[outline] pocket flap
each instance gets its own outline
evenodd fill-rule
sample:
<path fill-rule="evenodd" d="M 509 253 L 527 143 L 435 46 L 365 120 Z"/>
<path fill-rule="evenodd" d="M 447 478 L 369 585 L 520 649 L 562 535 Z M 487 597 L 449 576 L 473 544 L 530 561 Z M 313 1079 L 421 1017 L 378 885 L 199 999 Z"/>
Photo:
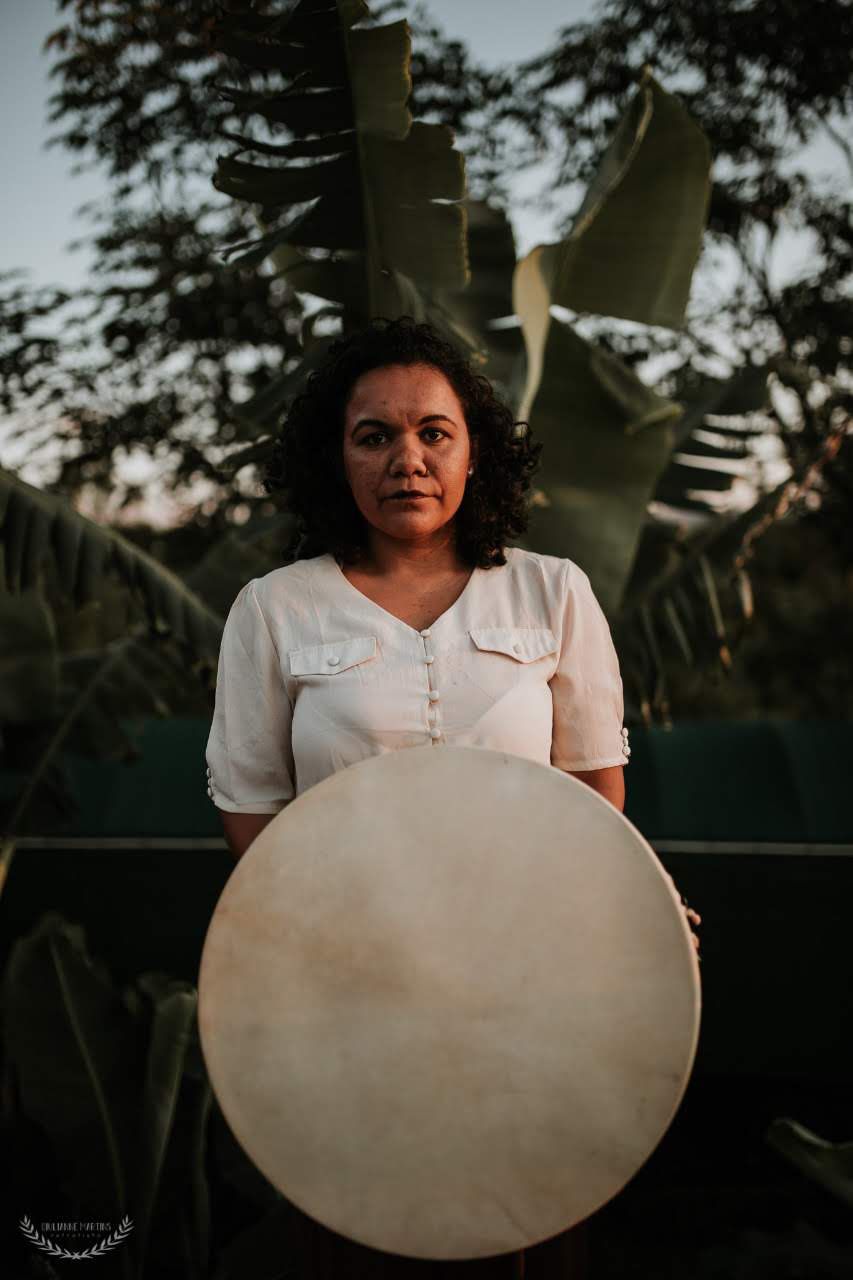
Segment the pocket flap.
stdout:
<path fill-rule="evenodd" d="M 375 656 L 377 651 L 377 638 L 371 635 L 289 651 L 290 668 L 292 676 L 307 675 L 336 675 Z"/>
<path fill-rule="evenodd" d="M 521 662 L 531 662 L 557 650 L 557 642 L 554 634 L 549 628 L 479 628 L 470 631 L 471 637 L 478 649 L 503 653 Z"/>

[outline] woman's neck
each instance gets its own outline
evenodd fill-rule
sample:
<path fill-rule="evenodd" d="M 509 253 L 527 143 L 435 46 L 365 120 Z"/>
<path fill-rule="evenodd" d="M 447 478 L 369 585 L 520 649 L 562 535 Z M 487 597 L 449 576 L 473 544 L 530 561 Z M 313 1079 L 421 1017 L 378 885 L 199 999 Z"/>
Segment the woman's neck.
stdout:
<path fill-rule="evenodd" d="M 422 580 L 426 577 L 451 576 L 465 572 L 470 567 L 463 564 L 458 555 L 452 535 L 448 534 L 428 543 L 416 543 L 412 540 L 404 542 L 398 540 L 373 538 L 353 568 L 364 575 L 401 580 Z"/>

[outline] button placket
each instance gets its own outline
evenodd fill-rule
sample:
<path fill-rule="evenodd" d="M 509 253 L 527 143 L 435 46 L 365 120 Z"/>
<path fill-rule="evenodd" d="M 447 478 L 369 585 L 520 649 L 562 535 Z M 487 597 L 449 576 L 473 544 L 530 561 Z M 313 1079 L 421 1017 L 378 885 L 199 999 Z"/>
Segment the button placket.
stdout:
<path fill-rule="evenodd" d="M 439 745 L 442 733 L 440 726 L 439 690 L 435 688 L 432 667 L 434 663 L 434 654 L 430 651 L 429 640 L 432 633 L 428 627 L 419 632 L 422 641 L 424 656 L 423 660 L 427 670 L 428 687 L 427 696 L 428 701 L 427 712 L 430 725 L 428 732 L 433 745 Z"/>

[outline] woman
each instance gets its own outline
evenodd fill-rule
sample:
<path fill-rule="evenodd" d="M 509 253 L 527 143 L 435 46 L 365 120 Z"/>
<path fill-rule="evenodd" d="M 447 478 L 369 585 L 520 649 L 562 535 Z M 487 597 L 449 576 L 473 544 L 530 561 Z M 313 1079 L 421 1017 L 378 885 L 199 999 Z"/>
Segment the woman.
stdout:
<path fill-rule="evenodd" d="M 623 768 L 629 757 L 619 666 L 608 625 L 584 571 L 571 560 L 505 546 L 526 529 L 526 497 L 541 450 L 481 377 L 431 327 L 406 320 L 378 322 L 334 346 L 292 407 L 264 482 L 297 518 L 295 543 L 284 554 L 290 563 L 244 585 L 229 613 L 221 645 L 215 711 L 207 748 L 208 793 L 220 812 L 228 844 L 238 859 L 275 813 L 319 780 L 368 756 L 409 746 L 455 744 L 509 751 L 571 772 L 621 810 L 624 804 Z M 521 1253 L 477 1261 L 437 1264 L 393 1258 L 350 1242 L 301 1217 L 312 1276 L 517 1275 L 581 1275 L 582 1227 Z"/>

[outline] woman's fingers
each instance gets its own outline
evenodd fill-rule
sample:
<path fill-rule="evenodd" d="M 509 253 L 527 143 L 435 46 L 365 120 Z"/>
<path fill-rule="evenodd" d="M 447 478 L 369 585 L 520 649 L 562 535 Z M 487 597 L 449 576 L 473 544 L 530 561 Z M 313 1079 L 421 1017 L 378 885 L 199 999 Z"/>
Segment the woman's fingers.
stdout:
<path fill-rule="evenodd" d="M 692 923 L 696 925 L 701 925 L 702 917 L 692 908 L 688 906 L 685 898 L 679 894 L 686 917 Z M 690 932 L 694 947 L 698 954 L 700 946 L 700 939 L 691 929 Z M 675 888 L 675 883 L 670 875 L 669 877 Z M 698 960 L 702 958 L 697 955 Z"/>

